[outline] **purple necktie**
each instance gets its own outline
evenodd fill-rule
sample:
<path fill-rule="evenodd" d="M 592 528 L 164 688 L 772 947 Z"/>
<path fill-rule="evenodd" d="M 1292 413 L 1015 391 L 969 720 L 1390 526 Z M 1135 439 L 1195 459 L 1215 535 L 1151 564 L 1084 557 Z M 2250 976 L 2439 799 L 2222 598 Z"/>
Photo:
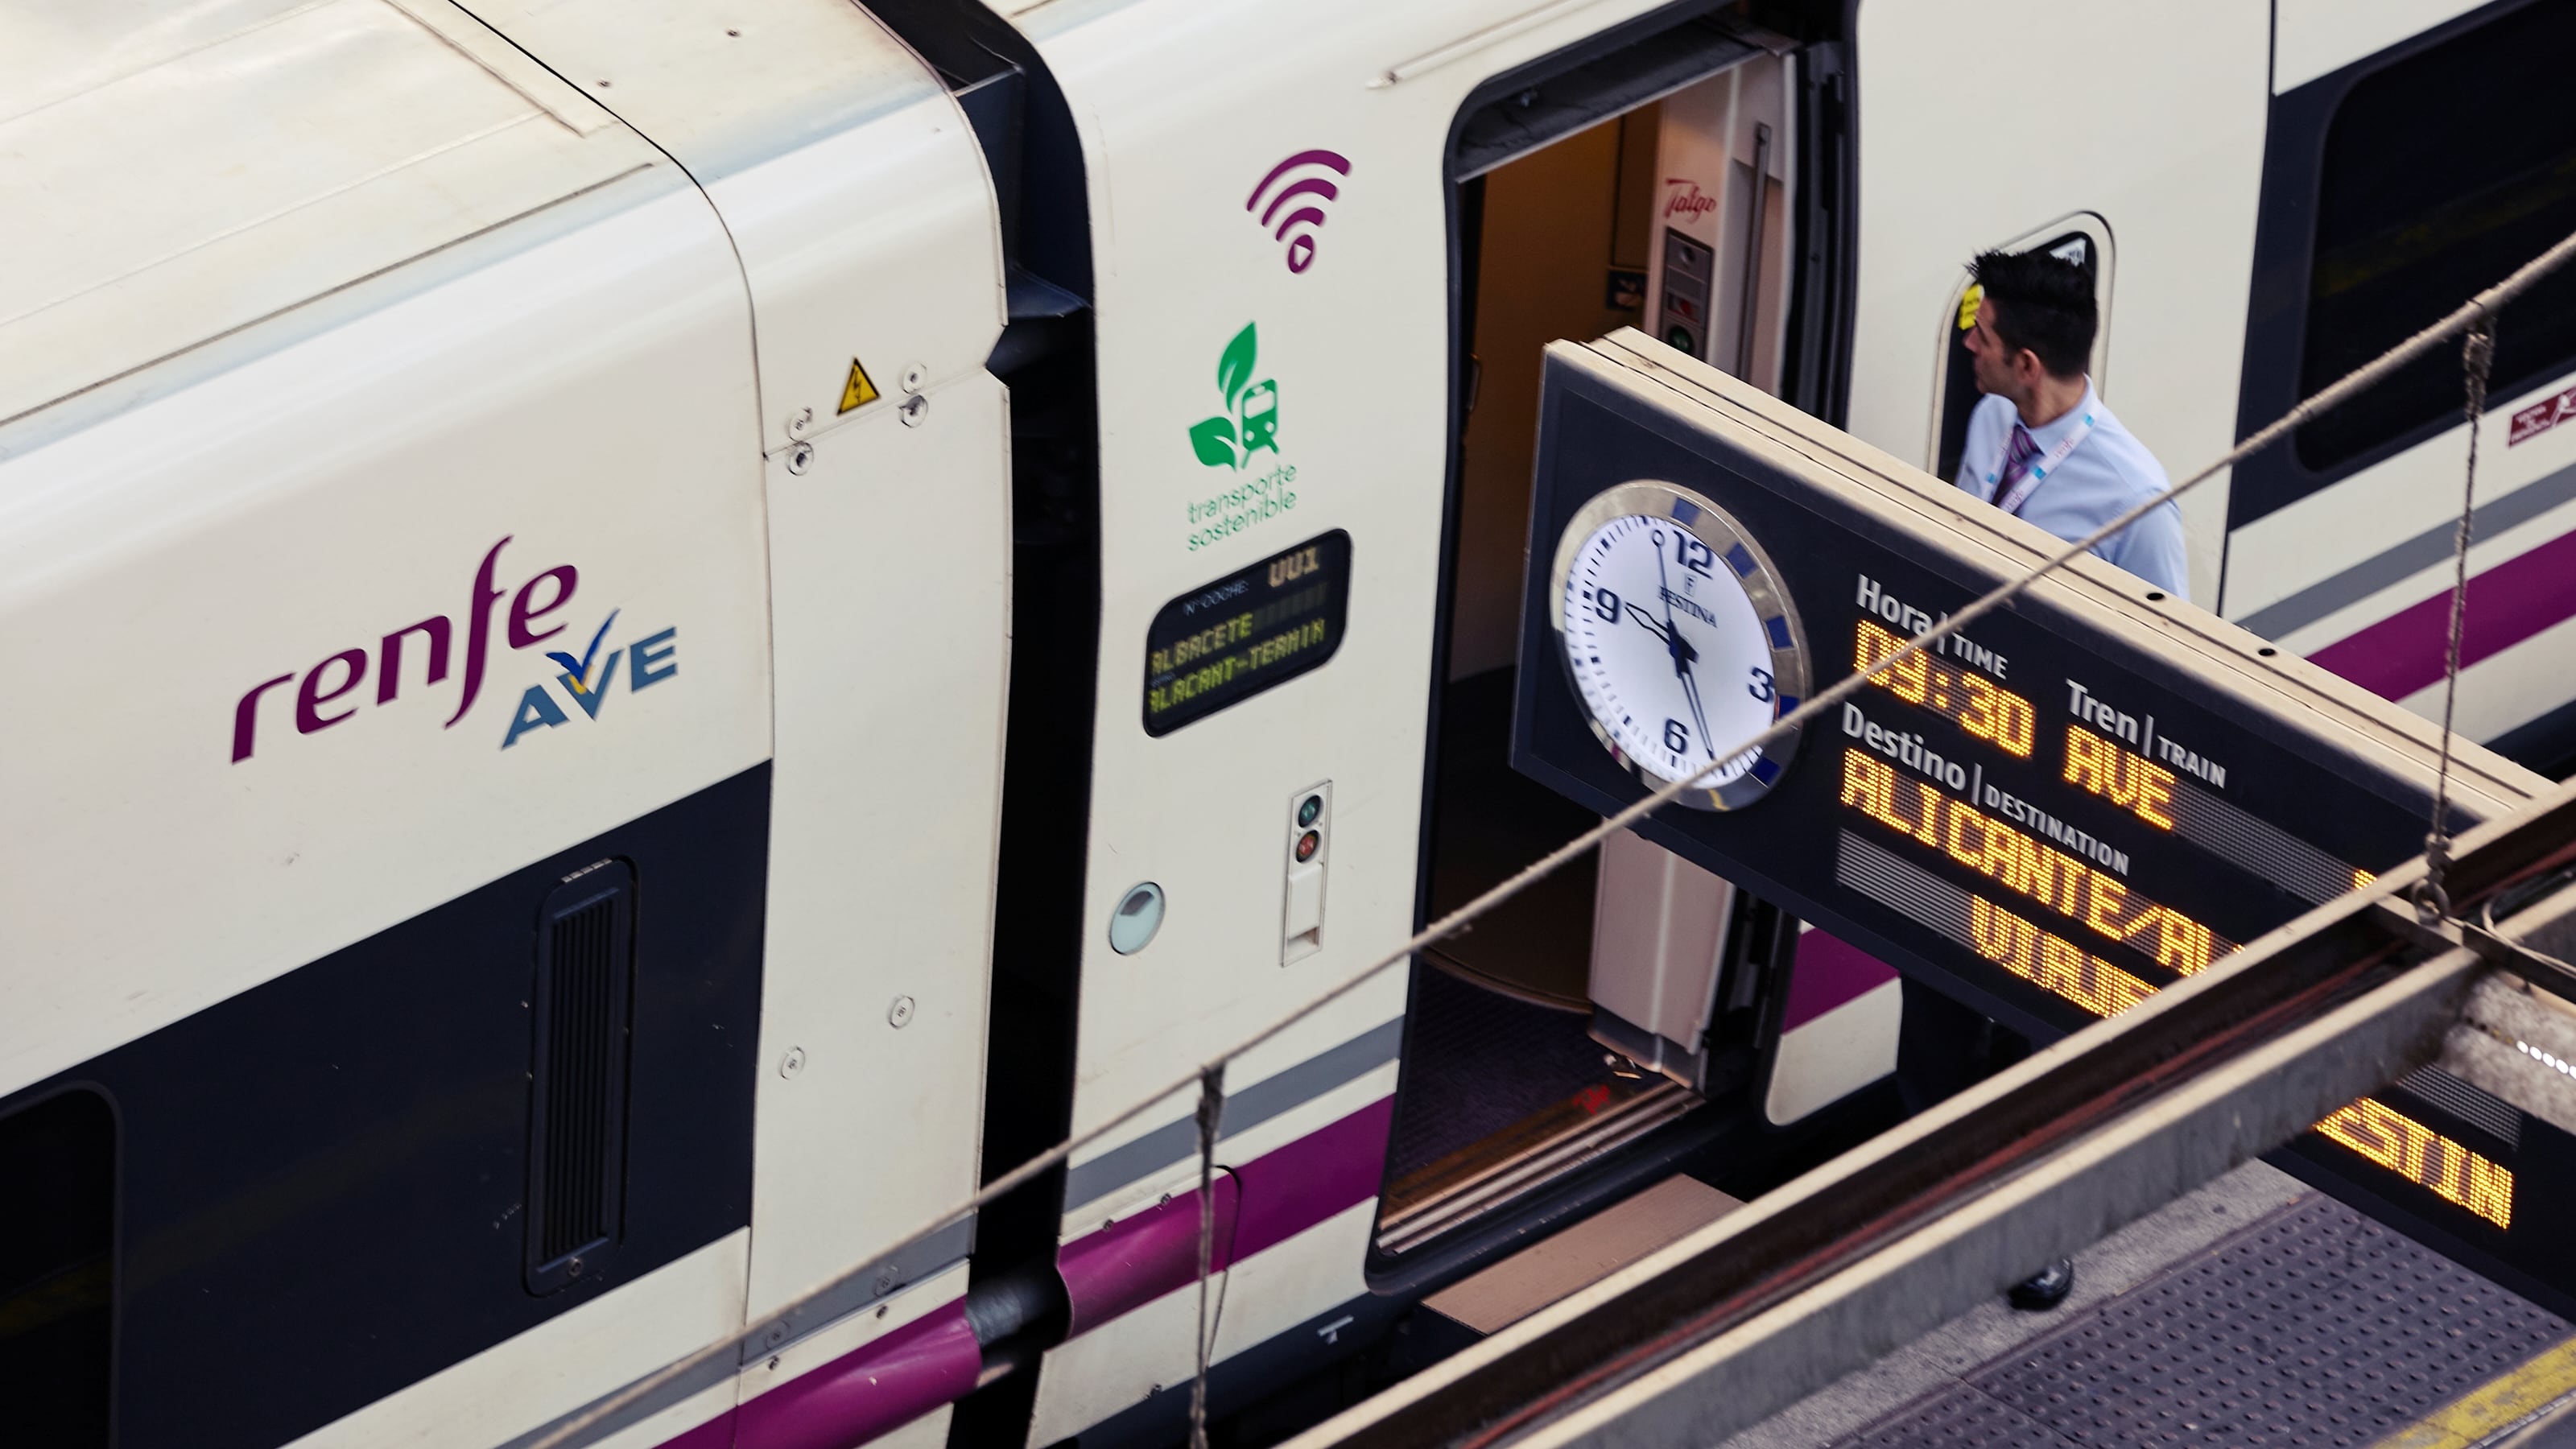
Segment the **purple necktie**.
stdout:
<path fill-rule="evenodd" d="M 2013 488 L 2027 472 L 2039 455 L 2040 451 L 2024 425 L 2016 422 L 2009 441 L 1995 495 L 1998 501 Z"/>

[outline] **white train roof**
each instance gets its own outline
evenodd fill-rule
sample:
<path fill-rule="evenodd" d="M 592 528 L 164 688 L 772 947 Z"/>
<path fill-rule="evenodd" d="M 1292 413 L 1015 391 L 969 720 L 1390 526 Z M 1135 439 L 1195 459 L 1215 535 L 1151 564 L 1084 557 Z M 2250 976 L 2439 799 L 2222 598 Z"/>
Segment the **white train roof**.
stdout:
<path fill-rule="evenodd" d="M 15 9 L 0 14 L 0 189 L 15 224 L 0 230 L 0 423 L 655 162 L 660 158 L 601 109 L 443 0 L 227 0 L 196 4 L 128 3 Z"/>
<path fill-rule="evenodd" d="M 97 4 L 0 9 L 0 247 L 0 425 L 429 254 L 645 171 L 681 183 L 673 156 L 703 183 L 937 92 L 918 63 L 847 5 L 477 5 L 480 18 L 443 0 L 106 0 Z M 530 55 L 599 72 L 558 75 Z"/>

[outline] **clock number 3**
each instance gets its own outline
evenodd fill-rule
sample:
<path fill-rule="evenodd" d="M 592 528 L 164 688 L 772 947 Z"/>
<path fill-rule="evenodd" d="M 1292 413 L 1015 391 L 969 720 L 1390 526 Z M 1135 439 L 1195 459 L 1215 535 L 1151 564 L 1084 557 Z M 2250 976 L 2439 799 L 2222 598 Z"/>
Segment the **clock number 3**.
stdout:
<path fill-rule="evenodd" d="M 1771 702 L 1776 696 L 1775 678 L 1770 671 L 1757 666 L 1749 669 L 1749 681 L 1746 687 L 1751 699 L 1762 702 Z"/>

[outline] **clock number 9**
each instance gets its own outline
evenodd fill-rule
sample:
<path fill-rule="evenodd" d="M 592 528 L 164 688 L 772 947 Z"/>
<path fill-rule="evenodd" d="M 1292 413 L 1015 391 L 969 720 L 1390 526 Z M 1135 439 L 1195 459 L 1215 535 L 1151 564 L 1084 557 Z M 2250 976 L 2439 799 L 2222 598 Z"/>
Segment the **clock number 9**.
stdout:
<path fill-rule="evenodd" d="M 1775 678 L 1770 671 L 1757 666 L 1750 669 L 1747 690 L 1750 697 L 1760 702 L 1772 702 L 1776 696 Z"/>
<path fill-rule="evenodd" d="M 1593 598 L 1596 613 L 1603 622 L 1614 625 L 1620 620 L 1621 600 L 1617 594 L 1607 589 L 1596 589 Z"/>
<path fill-rule="evenodd" d="M 1704 577 L 1710 576 L 1714 555 L 1710 546 L 1686 533 L 1676 531 L 1676 563 Z"/>

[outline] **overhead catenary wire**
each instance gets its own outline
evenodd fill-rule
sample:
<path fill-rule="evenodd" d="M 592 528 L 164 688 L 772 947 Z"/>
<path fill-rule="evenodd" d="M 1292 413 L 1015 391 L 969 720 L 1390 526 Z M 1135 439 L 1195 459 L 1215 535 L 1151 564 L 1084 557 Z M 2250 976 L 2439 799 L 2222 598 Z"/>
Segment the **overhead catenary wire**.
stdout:
<path fill-rule="evenodd" d="M 1210 1073 L 1267 1043 L 1503 904 L 1684 794 L 1725 764 L 1819 718 L 1884 673 L 2009 603 L 2038 582 L 2154 511 L 2364 391 L 2495 312 L 2576 255 L 2576 234 L 2571 234 L 2505 278 L 2353 372 L 2320 390 L 2210 463 L 1958 610 L 1866 668 L 1832 685 L 1757 733 L 1722 751 L 1690 777 L 1669 782 L 1432 923 L 1301 1005 L 1192 1067 L 1187 1074 L 997 1176 L 961 1202 L 864 1260 L 869 1265 L 824 1281 L 763 1317 L 788 1318 L 859 1280 L 872 1269 L 1122 1130 L 1173 1097 L 1202 1086 Z M 729 1335 L 606 1396 L 529 1443 L 526 1449 L 560 1449 L 578 1435 L 735 1350 L 740 1336 Z"/>

